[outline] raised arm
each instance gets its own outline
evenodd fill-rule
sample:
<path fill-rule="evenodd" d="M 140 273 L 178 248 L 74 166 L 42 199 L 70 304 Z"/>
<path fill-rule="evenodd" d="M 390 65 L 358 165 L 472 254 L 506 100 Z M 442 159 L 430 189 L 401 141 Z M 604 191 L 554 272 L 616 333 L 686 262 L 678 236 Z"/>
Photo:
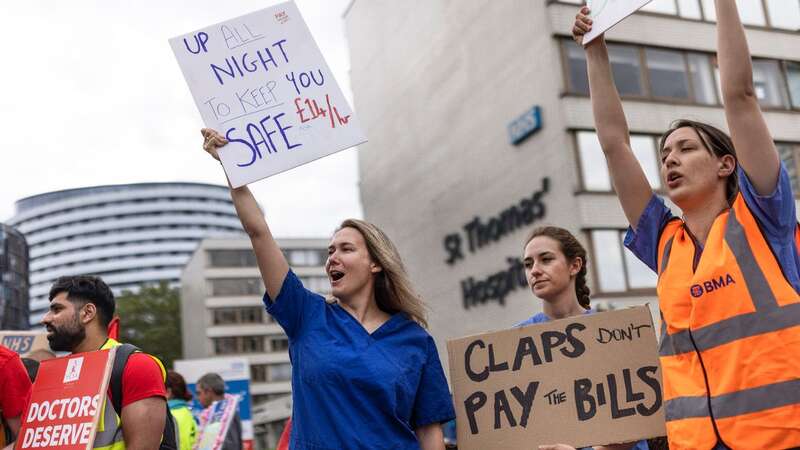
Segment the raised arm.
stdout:
<path fill-rule="evenodd" d="M 289 269 L 289 266 L 281 250 L 275 241 L 270 231 L 263 214 L 247 185 L 239 188 L 231 188 L 231 196 L 238 216 L 245 231 L 249 236 L 266 290 L 270 298 L 274 300 L 278 295 Z M 214 130 L 204 128 L 201 132 L 204 138 L 204 149 L 216 159 L 219 160 L 218 149 L 227 144 L 227 140 Z"/>
<path fill-rule="evenodd" d="M 767 195 L 773 192 L 777 184 L 780 164 L 780 160 L 772 138 L 760 109 L 753 84 L 752 65 L 743 27 L 740 20 L 735 2 L 731 0 L 716 0 L 718 60 L 723 101 L 726 118 L 739 163 L 745 171 L 758 194 Z"/>
<path fill-rule="evenodd" d="M 614 83 L 608 52 L 604 39 L 601 35 L 591 42 L 585 49 L 586 55 L 592 108 L 599 141 L 605 156 L 613 185 L 630 225 L 635 228 L 644 210 L 652 195 L 652 190 L 643 171 L 630 146 L 629 131 L 619 95 Z M 582 44 L 583 35 L 591 29 L 591 20 L 588 16 L 589 10 L 586 6 L 577 15 L 572 32 L 577 44 Z"/>

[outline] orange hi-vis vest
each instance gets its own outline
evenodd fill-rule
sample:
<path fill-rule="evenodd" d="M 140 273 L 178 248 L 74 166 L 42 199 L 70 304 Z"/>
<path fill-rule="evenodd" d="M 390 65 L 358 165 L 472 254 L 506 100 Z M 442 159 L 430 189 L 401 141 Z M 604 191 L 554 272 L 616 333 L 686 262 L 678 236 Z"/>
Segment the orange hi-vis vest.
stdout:
<path fill-rule="evenodd" d="M 800 446 L 800 296 L 788 281 L 753 215 L 739 193 L 731 208 L 718 216 L 713 223 L 701 255 L 697 258 L 696 243 L 681 219 L 673 219 L 665 227 L 659 239 L 658 256 L 659 274 L 657 288 L 662 318 L 660 353 L 663 377 L 667 433 L 671 449 L 712 449 L 718 441 L 733 449 L 782 449 Z"/>

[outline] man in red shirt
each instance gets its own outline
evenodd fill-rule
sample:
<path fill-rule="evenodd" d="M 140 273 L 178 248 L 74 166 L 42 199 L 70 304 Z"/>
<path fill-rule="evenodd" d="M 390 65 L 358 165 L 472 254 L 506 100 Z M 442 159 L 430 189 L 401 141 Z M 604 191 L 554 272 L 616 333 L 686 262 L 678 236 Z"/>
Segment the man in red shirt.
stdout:
<path fill-rule="evenodd" d="M 87 276 L 60 277 L 51 288 L 49 311 L 42 320 L 48 332 L 48 340 L 53 351 L 68 351 L 73 353 L 93 351 L 118 345 L 114 340 L 108 337 L 107 326 L 114 316 L 115 304 L 113 293 L 99 277 Z M 165 426 L 166 412 L 166 393 L 162 366 L 152 357 L 146 353 L 136 352 L 129 357 L 123 371 L 122 378 L 121 426 L 117 428 L 108 428 L 99 431 L 95 441 L 96 447 L 100 439 L 115 442 L 124 441 L 126 450 L 154 449 L 159 447 Z M 108 393 L 111 397 L 111 388 Z"/>
<path fill-rule="evenodd" d="M 7 425 L 12 436 L 16 436 L 19 431 L 21 423 L 21 416 L 30 399 L 31 385 L 30 380 L 18 354 L 5 347 L 0 346 L 0 414 L 3 420 L 3 425 L 0 425 L 0 447 L 10 442 L 5 442 L 3 426 Z"/>

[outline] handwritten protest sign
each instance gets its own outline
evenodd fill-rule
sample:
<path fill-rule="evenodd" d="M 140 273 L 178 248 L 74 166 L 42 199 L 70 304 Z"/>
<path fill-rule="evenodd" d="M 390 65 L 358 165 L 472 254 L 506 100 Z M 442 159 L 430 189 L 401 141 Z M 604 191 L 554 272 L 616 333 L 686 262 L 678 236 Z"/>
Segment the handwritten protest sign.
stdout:
<path fill-rule="evenodd" d="M 220 151 L 221 160 L 232 185 L 236 187 L 267 177 L 364 142 L 366 138 L 294 3 L 289 2 L 213 25 L 169 40 L 206 126 L 222 132 L 230 143 Z"/>
<path fill-rule="evenodd" d="M 587 6 L 591 9 L 592 26 L 592 30 L 584 35 L 582 43 L 585 45 L 618 23 L 644 6 L 652 0 L 587 0 Z"/>
<path fill-rule="evenodd" d="M 14 449 L 45 448 L 75 450 L 92 449 L 102 408 L 105 401 L 107 387 L 116 349 L 105 350 L 83 353 L 42 361 L 31 394 L 31 401 L 27 410 Z"/>
<path fill-rule="evenodd" d="M 44 332 L 32 331 L 0 331 L 0 344 L 21 355 L 25 356 L 36 350 L 41 350 L 52 351 L 49 346 L 49 343 Z"/>
<path fill-rule="evenodd" d="M 577 447 L 627 442 L 665 435 L 661 375 L 652 320 L 647 306 L 625 310 L 587 315 L 535 325 L 451 340 L 447 343 L 451 378 L 457 415 L 459 448 L 469 450 L 534 448 L 542 444 L 565 443 Z"/>

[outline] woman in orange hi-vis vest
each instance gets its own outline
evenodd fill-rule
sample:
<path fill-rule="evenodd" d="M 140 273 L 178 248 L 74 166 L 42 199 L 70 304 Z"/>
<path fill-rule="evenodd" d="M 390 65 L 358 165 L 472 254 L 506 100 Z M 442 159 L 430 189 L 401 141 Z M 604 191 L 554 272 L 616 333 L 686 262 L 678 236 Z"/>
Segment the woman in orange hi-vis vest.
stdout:
<path fill-rule="evenodd" d="M 800 261 L 795 243 L 795 205 L 788 174 L 782 165 L 759 106 L 753 84 L 750 54 L 734 0 L 716 0 L 718 60 L 723 104 L 730 136 L 707 123 L 679 120 L 660 138 L 661 176 L 670 200 L 682 211 L 682 218 L 674 217 L 661 199 L 655 196 L 630 146 L 629 132 L 619 95 L 614 84 L 607 48 L 602 37 L 586 45 L 586 55 L 593 112 L 598 135 L 616 191 L 630 226 L 625 245 L 658 274 L 657 289 L 662 319 L 660 353 L 663 372 L 665 408 L 669 443 L 672 449 L 780 449 L 800 446 L 800 358 L 796 357 L 800 342 Z M 588 7 L 578 12 L 572 32 L 577 43 L 591 27 Z"/>

